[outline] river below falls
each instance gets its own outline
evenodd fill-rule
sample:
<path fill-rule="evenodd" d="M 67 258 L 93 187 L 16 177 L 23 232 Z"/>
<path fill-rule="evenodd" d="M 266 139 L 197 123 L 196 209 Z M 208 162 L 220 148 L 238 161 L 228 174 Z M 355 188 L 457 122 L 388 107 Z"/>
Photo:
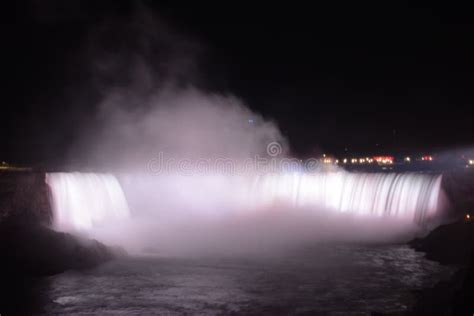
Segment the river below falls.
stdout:
<path fill-rule="evenodd" d="M 142 256 L 116 260 L 90 270 L 82 271 L 70 271 L 41 280 L 29 293 L 29 299 L 41 295 L 33 312 L 37 314 L 100 315 L 180 315 L 184 314 L 201 315 L 241 314 L 260 315 L 316 314 L 331 315 L 365 315 L 375 311 L 380 312 L 406 311 L 415 301 L 414 291 L 430 286 L 442 279 L 449 278 L 454 269 L 425 259 L 423 255 L 404 245 L 390 245 L 322 244 L 273 254 L 231 257 L 195 257 L 179 258 Z"/>

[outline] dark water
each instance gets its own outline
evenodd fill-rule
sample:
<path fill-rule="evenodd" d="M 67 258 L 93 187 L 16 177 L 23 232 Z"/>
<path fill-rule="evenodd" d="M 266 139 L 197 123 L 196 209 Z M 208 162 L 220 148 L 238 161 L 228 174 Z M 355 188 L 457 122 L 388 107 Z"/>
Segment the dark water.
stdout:
<path fill-rule="evenodd" d="M 412 291 L 431 285 L 443 278 L 449 277 L 452 269 L 424 259 L 422 253 L 417 253 L 405 246 L 381 246 L 333 245 L 313 247 L 272 255 L 248 258 L 133 258 L 111 262 L 95 269 L 83 272 L 68 272 L 49 278 L 42 284 L 43 302 L 40 308 L 42 314 L 103 315 L 244 314 L 273 315 L 284 314 L 365 315 L 373 311 L 386 312 L 408 310 L 414 299 Z"/>

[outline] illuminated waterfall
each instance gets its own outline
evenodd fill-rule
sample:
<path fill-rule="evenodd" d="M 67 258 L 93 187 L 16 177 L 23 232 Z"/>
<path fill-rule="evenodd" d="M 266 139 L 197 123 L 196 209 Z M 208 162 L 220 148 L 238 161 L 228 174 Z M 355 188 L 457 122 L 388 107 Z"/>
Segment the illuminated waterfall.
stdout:
<path fill-rule="evenodd" d="M 135 213 L 141 213 L 146 208 L 151 220 L 162 220 L 154 216 L 169 212 L 186 219 L 187 213 L 202 216 L 216 216 L 234 213 L 257 212 L 274 208 L 293 210 L 303 208 L 312 212 L 343 213 L 376 217 L 397 218 L 418 223 L 422 223 L 426 219 L 434 216 L 438 208 L 438 200 L 441 188 L 441 176 L 425 174 L 407 173 L 352 173 L 344 171 L 333 172 L 268 174 L 256 176 L 235 176 L 210 174 L 190 177 L 175 173 L 161 176 L 139 175 L 130 175 L 131 181 L 125 179 L 123 188 L 114 176 L 106 174 L 78 173 L 53 173 L 47 175 L 47 182 L 51 189 L 55 225 L 61 230 L 85 230 L 107 224 L 113 225 L 114 220 L 126 219 L 130 213 L 124 190 Z"/>
<path fill-rule="evenodd" d="M 441 176 L 423 174 L 407 173 L 351 173 L 343 171 L 336 172 L 325 172 L 309 174 L 298 173 L 266 175 L 258 177 L 254 185 L 254 191 L 260 204 L 261 203 L 269 204 L 277 202 L 285 202 L 298 207 L 307 207 L 322 208 L 331 211 L 378 216 L 389 216 L 407 219 L 420 223 L 427 217 L 434 215 L 438 208 L 438 201 L 441 188 Z"/>
<path fill-rule="evenodd" d="M 46 175 L 46 182 L 50 186 L 52 198 L 52 205 L 54 217 L 54 226 L 58 229 L 64 231 L 76 231 L 85 230 L 108 223 L 112 221 L 127 218 L 130 212 L 122 189 L 118 181 L 113 175 L 107 174 L 81 173 L 51 173 Z"/>

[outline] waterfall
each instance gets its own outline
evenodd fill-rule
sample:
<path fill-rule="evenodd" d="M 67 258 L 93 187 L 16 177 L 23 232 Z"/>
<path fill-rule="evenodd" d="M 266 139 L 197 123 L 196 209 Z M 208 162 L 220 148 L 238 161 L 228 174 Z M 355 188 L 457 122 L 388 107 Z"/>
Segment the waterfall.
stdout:
<path fill-rule="evenodd" d="M 219 216 L 235 212 L 256 212 L 274 207 L 291 210 L 303 208 L 312 212 L 327 212 L 402 219 L 420 224 L 436 214 L 441 187 L 441 176 L 415 173 L 353 173 L 340 170 L 329 172 L 306 173 L 298 172 L 245 176 L 235 176 L 210 174 L 190 177 L 177 174 L 171 174 L 158 176 L 142 175 L 130 175 L 124 178 L 124 185 L 123 189 L 117 178 L 109 174 L 77 173 L 52 173 L 47 175 L 47 182 L 51 188 L 55 227 L 61 230 L 86 230 L 106 224 L 113 225 L 114 220 L 127 219 L 130 215 L 129 204 L 137 214 L 145 212 L 151 221 L 157 220 L 166 221 L 165 217 L 159 217 L 167 212 L 186 220 L 188 214 L 203 216 Z"/>
<path fill-rule="evenodd" d="M 106 174 L 84 173 L 50 173 L 46 175 L 46 181 L 51 190 L 51 200 L 54 218 L 54 225 L 56 229 L 64 231 L 78 231 L 90 229 L 96 226 L 106 224 L 111 221 L 123 219 L 128 217 L 130 213 L 129 208 L 120 184 L 114 175 Z"/>
<path fill-rule="evenodd" d="M 306 207 L 323 208 L 327 210 L 343 213 L 350 213 L 377 216 L 397 217 L 412 220 L 417 223 L 421 223 L 428 217 L 435 214 L 438 209 L 438 201 L 441 188 L 441 176 L 424 174 L 408 173 L 353 173 L 342 171 L 335 172 L 325 172 L 309 174 L 297 173 L 266 175 L 258 177 L 254 185 L 254 193 L 259 203 L 271 204 L 279 201 L 289 203 L 296 207 Z"/>

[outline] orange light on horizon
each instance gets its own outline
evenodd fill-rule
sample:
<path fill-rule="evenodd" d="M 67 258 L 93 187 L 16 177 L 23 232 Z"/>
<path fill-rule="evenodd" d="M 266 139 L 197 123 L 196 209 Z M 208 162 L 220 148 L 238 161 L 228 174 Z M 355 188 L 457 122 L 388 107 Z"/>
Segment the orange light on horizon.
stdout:
<path fill-rule="evenodd" d="M 374 160 L 378 163 L 381 164 L 393 164 L 394 158 L 393 156 L 374 156 L 373 159 Z"/>

